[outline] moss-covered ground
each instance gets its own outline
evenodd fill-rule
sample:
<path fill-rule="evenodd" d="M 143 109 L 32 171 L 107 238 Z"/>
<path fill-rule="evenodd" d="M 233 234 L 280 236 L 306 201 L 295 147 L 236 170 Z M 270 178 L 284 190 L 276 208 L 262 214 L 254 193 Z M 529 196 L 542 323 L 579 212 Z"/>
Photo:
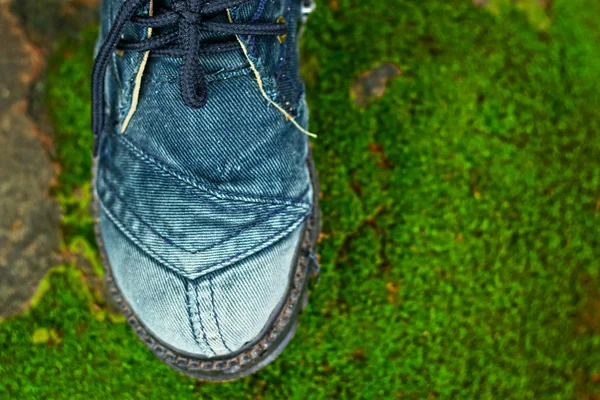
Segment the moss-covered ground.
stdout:
<path fill-rule="evenodd" d="M 487 7 L 476 7 L 470 0 L 322 0 L 311 18 L 302 44 L 313 131 L 320 133 L 313 146 L 323 188 L 324 235 L 320 245 L 323 274 L 293 342 L 275 363 L 252 377 L 226 384 L 198 383 L 171 370 L 156 360 L 123 322 L 113 316 L 77 262 L 56 269 L 46 278 L 30 312 L 0 322 L 0 398 L 29 399 L 191 398 L 306 399 L 355 398 L 384 399 L 600 399 L 600 20 L 600 2 L 593 0 L 556 0 L 545 10 L 541 1 L 491 1 Z M 64 247 L 98 265 L 87 208 L 90 175 L 89 74 L 95 27 L 87 27 L 75 40 L 70 35 L 51 57 L 45 98 L 56 133 L 56 153 L 63 170 L 56 192 L 65 208 Z M 350 91 L 355 78 L 384 62 L 396 64 L 403 73 L 391 81 L 385 95 L 363 108 L 356 107 Z"/>

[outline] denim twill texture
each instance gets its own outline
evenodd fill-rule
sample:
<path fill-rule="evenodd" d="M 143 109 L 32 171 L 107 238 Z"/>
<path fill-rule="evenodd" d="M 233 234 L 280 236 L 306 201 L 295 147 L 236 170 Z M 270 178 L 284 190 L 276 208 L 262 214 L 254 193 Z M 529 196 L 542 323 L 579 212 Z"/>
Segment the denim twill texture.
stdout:
<path fill-rule="evenodd" d="M 285 297 L 304 221 L 312 210 L 312 189 L 306 164 L 308 137 L 299 131 L 261 95 L 247 59 L 241 50 L 231 52 L 201 55 L 197 61 L 205 72 L 208 91 L 208 103 L 200 109 L 191 109 L 183 102 L 180 85 L 181 58 L 151 56 L 144 72 L 138 106 L 124 134 L 118 133 L 131 105 L 136 78 L 144 53 L 128 51 L 112 56 L 105 83 L 107 117 L 100 143 L 96 182 L 96 194 L 99 200 L 102 235 L 116 282 L 142 322 L 156 337 L 177 350 L 207 357 L 226 355 L 239 349 L 258 336 Z M 288 38 L 282 45 L 276 37 L 242 36 L 262 77 L 269 96 L 288 110 L 303 127 L 307 126 L 308 116 L 302 85 L 297 74 L 296 24 L 300 5 L 298 0 L 254 0 L 230 10 L 234 21 L 275 21 L 283 15 L 288 25 Z M 104 39 L 123 0 L 103 0 L 100 43 Z M 128 23 L 124 33 L 125 40 L 140 41 L 147 37 L 147 29 Z M 201 40 L 220 40 L 220 36 L 211 32 L 201 32 Z M 155 8 L 172 5 L 170 1 L 155 1 Z"/>

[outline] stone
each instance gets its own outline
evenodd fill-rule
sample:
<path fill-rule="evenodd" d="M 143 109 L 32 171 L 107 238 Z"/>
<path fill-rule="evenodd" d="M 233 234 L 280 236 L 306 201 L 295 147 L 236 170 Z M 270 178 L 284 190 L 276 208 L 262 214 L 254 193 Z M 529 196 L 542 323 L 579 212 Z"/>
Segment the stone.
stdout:
<path fill-rule="evenodd" d="M 3 39 L 0 43 L 0 251 L 0 318 L 20 313 L 26 309 L 41 280 L 48 270 L 59 262 L 61 209 L 57 200 L 51 197 L 50 192 L 57 173 L 42 142 L 44 137 L 27 114 L 29 87 L 43 68 L 43 60 L 39 51 L 28 42 L 15 17 L 10 14 L 7 4 L 0 4 L 0 35 Z"/>

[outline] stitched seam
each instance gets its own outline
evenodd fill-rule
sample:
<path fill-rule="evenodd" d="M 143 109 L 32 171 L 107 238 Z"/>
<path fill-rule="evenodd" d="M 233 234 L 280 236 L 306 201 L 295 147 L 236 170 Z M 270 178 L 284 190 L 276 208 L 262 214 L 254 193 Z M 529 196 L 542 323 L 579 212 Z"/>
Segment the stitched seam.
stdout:
<path fill-rule="evenodd" d="M 199 300 L 198 282 L 197 280 L 194 284 L 196 293 L 196 303 L 200 326 L 202 332 L 203 338 L 204 341 L 214 355 L 216 356 L 217 354 L 210 344 L 207 337 L 205 329 L 203 324 L 202 319 Z"/>
<path fill-rule="evenodd" d="M 163 234 L 156 229 L 132 209 L 124 198 L 118 194 L 118 191 L 114 185 L 110 184 L 102 173 L 102 183 L 108 187 L 116 198 L 120 200 L 124 207 L 140 222 L 147 227 L 156 235 L 172 246 L 188 253 L 196 255 L 196 254 L 210 250 L 227 242 L 228 241 L 240 236 L 247 231 L 269 220 L 270 218 L 280 214 L 290 216 L 294 216 L 298 214 L 297 212 L 293 212 L 282 209 L 277 209 L 270 212 L 258 220 L 246 225 L 229 235 L 208 247 L 191 250 L 174 242 L 168 235 Z"/>
<path fill-rule="evenodd" d="M 207 83 L 211 83 L 219 81 L 224 81 L 228 79 L 250 75 L 252 72 L 250 68 L 246 67 L 247 68 L 228 70 L 222 70 L 218 77 L 207 77 Z M 148 80 L 152 83 L 161 84 L 179 84 L 179 77 L 174 75 L 164 74 L 148 74 L 144 77 L 146 83 Z"/>
<path fill-rule="evenodd" d="M 245 252 L 241 252 L 237 255 L 235 255 L 224 261 L 214 264 L 210 268 L 215 266 L 227 264 L 231 262 L 236 262 L 253 254 L 276 242 L 276 241 L 290 233 L 300 225 L 311 213 L 311 211 L 309 211 L 301 216 L 297 221 L 293 223 L 286 229 L 276 233 L 272 235 L 261 243 L 250 250 Z M 205 270 L 209 268 L 207 267 Z"/>
<path fill-rule="evenodd" d="M 205 77 L 208 82 L 216 81 L 221 80 L 218 75 L 228 72 L 232 72 L 248 68 L 247 62 L 236 66 L 225 69 L 221 69 L 217 71 L 211 72 L 206 73 Z M 136 78 L 137 73 L 137 69 L 133 69 L 135 70 L 130 74 L 131 76 L 127 80 L 127 85 L 122 89 L 124 90 L 132 86 Z M 180 75 L 166 74 L 155 73 L 149 72 L 145 72 L 143 76 L 167 76 L 171 77 L 180 78 Z M 136 64 L 135 60 L 123 60 L 120 64 L 130 64 L 134 65 Z M 152 56 L 152 52 L 150 50 L 150 58 L 155 58 L 158 56 Z M 128 65 L 121 65 L 121 68 L 126 68 Z M 115 67 L 119 64 L 115 59 Z M 136 53 L 137 54 L 144 54 L 142 53 Z"/>
<path fill-rule="evenodd" d="M 101 198 L 97 198 L 99 199 L 99 203 L 102 209 L 108 217 L 123 234 L 136 245 L 165 267 L 169 268 L 178 272 L 179 272 L 185 276 L 187 272 L 165 260 L 158 254 L 149 248 L 134 234 L 123 225 L 112 213 L 104 203 Z"/>
<path fill-rule="evenodd" d="M 251 22 L 256 22 L 261 18 L 264 13 L 266 4 L 266 0 L 260 0 L 260 2 L 257 7 L 251 19 Z M 254 55 L 254 56 L 258 56 L 257 52 L 256 51 L 256 35 L 251 35 L 253 36 L 249 36 L 248 40 L 250 51 L 250 53 Z"/>
<path fill-rule="evenodd" d="M 289 82 L 293 87 L 293 91 L 298 92 L 298 83 L 289 76 L 289 72 L 286 70 L 291 61 L 290 59 L 294 50 L 289 48 L 289 41 L 287 41 L 282 45 L 282 49 L 280 53 L 280 59 L 276 68 L 276 78 L 277 86 L 280 90 L 285 81 Z M 286 93 L 279 93 L 281 103 L 285 104 L 289 102 L 288 110 L 295 116 L 298 114 L 298 100 L 300 97 L 298 93 L 295 99 L 287 98 Z M 290 9 L 287 9 L 285 16 L 286 19 L 290 19 Z M 293 96 L 294 93 L 288 93 Z"/>
<path fill-rule="evenodd" d="M 102 209 L 120 231 L 136 245 L 164 266 L 180 273 L 185 277 L 208 273 L 219 268 L 222 268 L 252 255 L 260 251 L 284 237 L 290 233 L 300 225 L 313 212 L 310 210 L 303 215 L 296 221 L 288 226 L 288 228 L 280 231 L 272 235 L 255 246 L 245 251 L 243 251 L 229 258 L 204 267 L 199 271 L 192 272 L 186 271 L 165 260 L 155 252 L 149 248 L 133 233 L 126 228 L 110 211 L 103 202 L 101 198 L 97 198 Z"/>
<path fill-rule="evenodd" d="M 223 337 L 218 318 L 216 311 L 214 296 L 213 279 L 209 275 L 209 285 L 211 296 L 212 309 L 215 322 L 219 336 L 224 347 L 230 352 L 232 352 L 232 350 L 227 346 Z"/>
<path fill-rule="evenodd" d="M 124 89 L 123 84 L 119 75 L 116 57 L 118 57 L 117 56 L 116 52 L 112 57 L 111 62 L 111 70 L 112 74 L 117 82 L 119 89 L 122 90 Z"/>
<path fill-rule="evenodd" d="M 208 81 L 218 79 L 219 75 L 228 73 L 249 70 L 247 71 L 251 72 L 247 62 L 236 67 L 224 68 L 220 69 L 214 72 L 207 75 L 206 77 Z M 179 80 L 180 76 L 176 74 L 172 74 L 152 72 L 149 72 L 144 74 L 145 77 L 158 77 L 156 76 L 162 77 L 175 78 Z"/>
<path fill-rule="evenodd" d="M 251 22 L 257 22 L 264 12 L 266 4 L 266 0 L 260 0 L 260 2 L 257 7 L 251 19 Z"/>
<path fill-rule="evenodd" d="M 194 323 L 194 306 L 195 302 L 192 302 L 190 294 L 191 291 L 194 286 L 189 280 L 185 279 L 186 291 L 186 300 L 188 315 L 188 320 L 193 334 L 194 340 L 198 346 L 202 346 L 201 342 L 199 338 L 200 337 L 200 333 L 197 328 L 197 324 Z"/>
<path fill-rule="evenodd" d="M 276 80 L 279 80 L 281 75 L 283 72 L 283 66 L 287 63 L 288 51 L 288 46 L 287 41 L 281 45 L 281 50 L 280 52 L 276 70 Z"/>
<path fill-rule="evenodd" d="M 266 93 L 268 93 L 272 101 L 275 97 L 274 93 L 277 89 L 273 87 L 275 84 L 272 79 L 265 74 L 263 78 L 263 82 L 265 89 Z M 252 60 L 258 70 L 263 72 L 265 71 L 262 59 L 259 54 L 254 54 L 251 51 L 249 54 L 253 60 Z M 250 35 L 245 39 L 246 44 L 251 50 L 255 50 L 255 44 L 251 42 L 255 37 L 254 35 Z M 234 19 L 237 19 L 241 16 L 239 11 L 240 7 L 235 7 L 237 8 L 232 9 L 231 14 Z M 239 36 L 240 40 L 244 40 L 244 36 Z"/>
<path fill-rule="evenodd" d="M 311 209 L 310 205 L 298 200 L 306 195 L 310 188 L 310 184 L 307 187 L 300 197 L 296 199 L 289 199 L 273 197 L 249 196 L 250 198 L 233 193 L 212 190 L 205 187 L 201 184 L 195 181 L 193 178 L 187 177 L 173 170 L 154 158 L 150 156 L 136 146 L 123 135 L 113 135 L 127 147 L 131 153 L 139 159 L 163 171 L 182 182 L 190 186 L 215 198 L 223 200 L 232 200 L 239 201 L 251 204 L 260 204 L 283 205 L 295 207 L 304 210 Z"/>
<path fill-rule="evenodd" d="M 124 86 L 122 83 L 119 76 L 118 69 L 115 71 L 121 92 L 122 104 L 119 105 L 119 121 L 123 120 L 128 111 L 131 106 L 131 99 L 135 81 L 137 76 L 137 67 L 131 74 L 131 75 Z M 234 75 L 237 76 L 243 76 L 248 75 L 252 72 L 247 66 L 247 64 L 243 64 L 230 69 L 225 69 L 206 74 L 205 77 L 207 83 L 222 81 L 229 79 L 231 76 L 227 75 L 240 71 L 240 75 Z M 152 83 L 179 84 L 180 77 L 177 75 L 168 75 L 164 74 L 164 76 L 172 77 L 177 80 L 171 81 L 156 81 L 152 78 L 153 74 L 158 76 L 163 74 L 146 73 L 145 71 L 143 79 L 146 80 L 149 76 Z M 113 55 L 114 65 L 117 69 L 116 55 Z M 124 61 L 121 63 L 135 64 L 132 60 Z M 243 71 L 246 67 L 249 71 Z M 121 66 L 121 68 L 125 68 L 128 66 Z"/>
<path fill-rule="evenodd" d="M 125 116 L 128 112 L 131 107 L 131 103 L 133 98 L 133 93 L 138 71 L 143 61 L 143 53 L 135 53 L 131 59 L 125 60 L 121 64 L 130 64 L 135 67 L 132 71 L 131 75 L 127 81 L 125 86 L 120 90 L 124 93 L 121 94 L 122 102 L 119 106 L 119 121 L 125 118 Z M 127 65 L 120 65 L 123 69 L 127 68 Z M 139 62 L 137 61 L 139 58 Z"/>

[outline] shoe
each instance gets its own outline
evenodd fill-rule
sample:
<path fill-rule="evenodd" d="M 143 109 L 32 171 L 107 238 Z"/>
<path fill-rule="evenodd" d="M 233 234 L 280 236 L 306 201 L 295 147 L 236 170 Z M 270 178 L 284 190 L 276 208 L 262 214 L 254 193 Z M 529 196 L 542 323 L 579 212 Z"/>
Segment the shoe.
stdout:
<path fill-rule="evenodd" d="M 94 184 L 94 208 L 97 238 L 105 267 L 109 290 L 135 332 L 158 358 L 178 371 L 201 380 L 223 381 L 240 378 L 263 368 L 280 354 L 295 333 L 299 314 L 306 304 L 309 282 L 318 272 L 315 244 L 320 232 L 317 178 L 311 158 L 307 133 L 308 113 L 298 69 L 297 32 L 303 16 L 302 10 L 310 7 L 299 0 L 104 0 L 101 6 L 101 27 L 93 76 Z"/>

